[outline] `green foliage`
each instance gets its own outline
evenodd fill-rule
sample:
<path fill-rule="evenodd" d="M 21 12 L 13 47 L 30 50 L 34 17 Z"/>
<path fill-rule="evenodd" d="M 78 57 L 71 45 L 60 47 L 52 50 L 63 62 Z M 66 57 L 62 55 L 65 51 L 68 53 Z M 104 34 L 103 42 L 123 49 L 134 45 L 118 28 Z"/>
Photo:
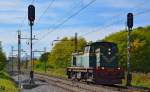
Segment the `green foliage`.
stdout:
<path fill-rule="evenodd" d="M 133 77 L 132 81 L 132 85 L 138 86 L 141 87 L 146 87 L 150 88 L 150 79 L 149 81 L 150 77 L 150 74 L 137 73 L 133 73 L 132 75 Z"/>
<path fill-rule="evenodd" d="M 51 76 L 63 78 L 67 78 L 66 71 L 64 68 L 59 68 L 55 69 L 49 68 L 47 72 L 46 73 L 48 76 Z M 36 69 L 35 71 L 36 73 L 45 74 L 45 72 L 44 69 Z"/>
<path fill-rule="evenodd" d="M 146 72 L 150 72 L 150 66 L 149 68 L 150 62 L 150 56 L 149 58 L 150 52 L 150 26 L 146 27 L 139 27 L 135 29 L 131 32 L 131 47 L 132 45 L 131 52 L 131 60 L 132 70 L 135 71 Z M 125 31 L 122 31 L 112 34 L 104 39 L 102 40 L 104 41 L 108 41 L 117 43 L 119 48 L 119 53 L 121 56 L 120 61 L 120 65 L 124 67 L 125 68 L 126 68 L 127 60 L 127 33 L 129 32 Z"/>
<path fill-rule="evenodd" d="M 54 68 L 65 68 L 69 66 L 70 66 L 71 58 L 72 53 L 75 51 L 75 45 L 74 38 L 66 38 L 68 37 L 63 38 L 59 43 L 58 41 L 52 49 L 51 54 L 50 54 L 48 59 L 49 67 Z M 78 51 L 82 51 L 83 47 L 87 44 L 86 43 L 85 39 L 82 38 L 78 38 Z"/>
<path fill-rule="evenodd" d="M 6 57 L 2 50 L 1 45 L 0 47 L 0 70 L 1 72 L 4 68 L 6 63 Z"/>
<path fill-rule="evenodd" d="M 6 70 L 5 72 L 4 70 L 0 72 L 0 92 L 19 92 L 19 89 L 18 91 L 17 87 L 14 82 L 13 83 L 9 76 L 7 72 L 6 74 Z"/>
<path fill-rule="evenodd" d="M 2 46 L 0 44 L 0 92 L 19 92 L 19 91 L 16 86 L 14 82 L 12 82 L 12 81 L 5 69 L 7 68 L 5 68 L 6 64 L 6 57 L 2 50 Z"/>
<path fill-rule="evenodd" d="M 42 62 L 44 62 L 48 61 L 48 57 L 50 53 L 49 52 L 45 52 L 47 53 L 42 54 L 40 58 L 41 63 Z"/>

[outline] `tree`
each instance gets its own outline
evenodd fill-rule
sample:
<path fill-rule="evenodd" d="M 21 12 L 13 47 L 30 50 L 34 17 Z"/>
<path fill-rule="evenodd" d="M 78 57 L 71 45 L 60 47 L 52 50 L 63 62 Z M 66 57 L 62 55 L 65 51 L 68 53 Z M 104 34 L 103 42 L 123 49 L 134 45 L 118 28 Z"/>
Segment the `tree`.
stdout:
<path fill-rule="evenodd" d="M 150 26 L 146 27 L 139 27 L 134 29 L 131 33 L 131 61 L 132 71 L 149 72 L 150 72 L 150 66 L 149 68 L 150 62 L 150 56 L 149 58 L 150 52 Z M 103 41 L 107 41 L 114 42 L 118 44 L 119 52 L 119 53 L 121 56 L 120 60 L 119 61 L 121 66 L 125 68 L 127 67 L 127 31 L 121 31 L 110 35 L 107 37 L 103 39 Z"/>
<path fill-rule="evenodd" d="M 1 72 L 4 68 L 6 64 L 6 57 L 2 50 L 2 46 L 0 44 L 0 70 Z"/>
<path fill-rule="evenodd" d="M 70 66 L 72 53 L 75 51 L 75 44 L 73 36 L 72 38 L 68 38 L 66 37 L 62 39 L 61 40 L 61 41 L 56 43 L 54 47 L 53 47 L 50 55 L 49 56 L 48 60 L 49 64 L 51 67 L 60 68 L 65 68 L 69 66 Z M 85 39 L 80 37 L 79 39 L 78 37 L 78 51 L 82 51 L 84 46 L 86 45 L 86 43 Z"/>
<path fill-rule="evenodd" d="M 48 61 L 48 57 L 50 53 L 48 52 L 45 53 L 40 56 L 40 61 L 43 62 Z"/>

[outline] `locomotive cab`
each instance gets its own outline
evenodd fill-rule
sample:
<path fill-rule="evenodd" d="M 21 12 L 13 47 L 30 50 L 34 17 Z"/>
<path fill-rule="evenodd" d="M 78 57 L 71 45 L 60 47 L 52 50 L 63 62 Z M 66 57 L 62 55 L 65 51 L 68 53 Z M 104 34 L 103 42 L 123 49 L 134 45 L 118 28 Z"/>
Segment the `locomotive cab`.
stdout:
<path fill-rule="evenodd" d="M 117 44 L 108 42 L 103 42 L 99 47 L 95 49 L 96 58 L 96 62 L 95 77 L 95 83 L 100 84 L 115 84 L 122 83 L 122 79 L 124 78 L 124 73 L 123 69 L 119 67 L 119 56 L 118 51 Z"/>

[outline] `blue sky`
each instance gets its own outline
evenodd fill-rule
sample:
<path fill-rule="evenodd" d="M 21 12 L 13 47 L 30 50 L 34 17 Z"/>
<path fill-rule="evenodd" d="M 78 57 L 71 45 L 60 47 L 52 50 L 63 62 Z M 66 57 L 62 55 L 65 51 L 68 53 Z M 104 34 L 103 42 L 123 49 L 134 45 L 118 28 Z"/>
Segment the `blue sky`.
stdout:
<path fill-rule="evenodd" d="M 66 36 L 71 37 L 69 36 L 74 36 L 75 31 L 76 32 L 80 35 L 78 36 L 82 36 L 88 41 L 95 41 L 99 39 L 101 39 L 110 34 L 121 30 L 125 28 L 126 16 L 127 12 L 133 12 L 135 16 L 134 19 L 134 27 L 150 25 L 150 9 L 149 4 L 150 4 L 150 0 L 97 0 L 88 7 L 72 18 L 57 29 L 55 30 L 53 29 L 57 26 L 70 16 L 75 13 L 90 2 L 93 0 L 1 0 L 0 3 L 0 41 L 2 41 L 3 48 L 7 55 L 7 56 L 10 54 L 11 46 L 14 46 L 15 49 L 17 49 L 17 30 L 21 30 L 22 32 L 22 37 L 29 37 L 29 33 L 30 33 L 27 16 L 27 8 L 29 4 L 33 1 L 32 5 L 35 5 L 36 11 L 36 15 L 35 24 L 33 27 L 33 32 L 35 35 L 39 40 L 34 42 L 34 49 L 44 50 L 43 49 L 45 46 L 49 52 L 52 47 L 51 44 L 53 40 L 57 39 L 59 37 L 60 39 Z M 22 40 L 22 49 L 29 51 L 29 45 L 25 44 L 29 41 L 27 40 Z M 43 13 L 52 1 L 54 1 L 44 14 Z M 149 10 L 145 13 L 138 15 L 138 13 Z M 110 26 L 107 26 L 111 24 L 114 24 Z M 120 22 L 115 22 L 118 21 Z"/>

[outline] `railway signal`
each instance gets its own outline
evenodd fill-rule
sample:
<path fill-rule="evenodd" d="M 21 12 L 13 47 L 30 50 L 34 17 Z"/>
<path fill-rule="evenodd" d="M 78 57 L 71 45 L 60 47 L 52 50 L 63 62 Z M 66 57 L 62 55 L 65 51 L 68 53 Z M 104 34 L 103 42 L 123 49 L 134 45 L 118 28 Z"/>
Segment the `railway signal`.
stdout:
<path fill-rule="evenodd" d="M 127 19 L 128 33 L 128 41 L 127 46 L 128 44 L 127 48 L 128 52 L 128 56 L 127 61 L 128 59 L 127 64 L 127 86 L 130 86 L 131 84 L 132 77 L 131 68 L 131 51 L 130 53 L 131 49 L 131 33 L 133 25 L 133 14 L 132 13 L 128 13 L 127 15 Z"/>
<path fill-rule="evenodd" d="M 34 72 L 32 68 L 33 68 L 32 63 L 32 39 L 33 41 L 32 36 L 32 27 L 34 23 L 35 17 L 35 9 L 34 5 L 29 5 L 28 8 L 28 18 L 31 32 L 30 35 L 30 59 L 31 65 L 30 78 L 30 84 L 34 84 L 33 76 Z"/>
<path fill-rule="evenodd" d="M 33 5 L 29 5 L 28 10 L 28 18 L 30 22 L 34 22 L 35 18 L 35 7 Z"/>
<path fill-rule="evenodd" d="M 132 13 L 128 13 L 127 18 L 127 24 L 128 28 L 132 28 L 133 26 L 133 14 Z M 131 30 L 130 29 L 130 31 L 131 31 Z"/>

